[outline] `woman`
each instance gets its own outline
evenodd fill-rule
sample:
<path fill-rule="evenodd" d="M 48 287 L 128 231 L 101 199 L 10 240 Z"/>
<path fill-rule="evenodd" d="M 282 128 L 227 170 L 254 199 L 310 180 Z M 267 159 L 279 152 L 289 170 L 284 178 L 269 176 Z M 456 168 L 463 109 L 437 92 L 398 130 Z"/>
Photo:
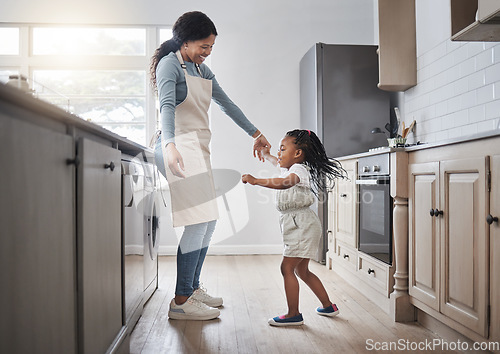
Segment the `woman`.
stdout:
<path fill-rule="evenodd" d="M 158 168 L 168 180 L 171 197 L 173 227 L 184 226 L 184 231 L 177 252 L 177 281 L 174 299 L 170 302 L 169 317 L 175 319 L 205 320 L 217 318 L 221 312 L 216 307 L 222 306 L 223 298 L 210 296 L 199 282 L 200 273 L 218 217 L 216 197 L 210 161 L 209 145 L 211 134 L 209 127 L 208 110 L 212 98 L 225 113 L 249 135 L 254 138 L 253 154 L 263 161 L 262 149 L 270 146 L 269 142 L 222 90 L 210 69 L 203 62 L 211 53 L 217 34 L 215 24 L 203 13 L 195 11 L 183 14 L 175 23 L 172 30 L 173 38 L 163 43 L 154 53 L 151 64 L 151 75 L 153 87 L 158 91 L 162 131 L 155 147 L 155 155 Z"/>

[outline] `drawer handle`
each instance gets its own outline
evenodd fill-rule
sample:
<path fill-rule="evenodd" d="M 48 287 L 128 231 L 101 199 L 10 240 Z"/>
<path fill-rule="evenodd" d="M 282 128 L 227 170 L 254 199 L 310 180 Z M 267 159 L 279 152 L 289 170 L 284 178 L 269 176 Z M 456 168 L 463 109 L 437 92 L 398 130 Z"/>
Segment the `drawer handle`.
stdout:
<path fill-rule="evenodd" d="M 486 219 L 487 223 L 490 225 L 494 222 L 498 222 L 498 217 L 494 217 L 490 214 L 489 214 Z"/>
<path fill-rule="evenodd" d="M 374 270 L 370 268 L 368 268 L 368 274 L 375 273 L 375 270 Z"/>
<path fill-rule="evenodd" d="M 347 197 L 347 194 L 340 194 L 340 197 L 344 198 Z"/>
<path fill-rule="evenodd" d="M 349 258 L 349 255 L 348 254 L 344 254 L 343 256 L 344 260 L 345 258 Z"/>
<path fill-rule="evenodd" d="M 438 217 L 439 215 L 443 215 L 443 211 L 436 208 L 437 209 L 430 209 L 430 216 L 434 216 Z"/>
<path fill-rule="evenodd" d="M 108 168 L 112 171 L 114 171 L 115 167 L 115 165 L 113 161 L 112 160 L 109 164 L 105 164 L 104 167 L 105 169 L 109 169 Z"/>
<path fill-rule="evenodd" d="M 76 168 L 77 167 L 78 167 L 80 163 L 80 159 L 77 155 L 74 159 L 67 159 L 66 161 L 67 165 L 69 165 L 74 164 Z"/>

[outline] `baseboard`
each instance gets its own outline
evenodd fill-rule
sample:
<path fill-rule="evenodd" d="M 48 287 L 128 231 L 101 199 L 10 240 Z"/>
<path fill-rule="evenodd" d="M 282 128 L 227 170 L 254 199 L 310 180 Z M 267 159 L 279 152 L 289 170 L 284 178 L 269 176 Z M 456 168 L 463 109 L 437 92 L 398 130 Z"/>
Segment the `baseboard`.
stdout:
<path fill-rule="evenodd" d="M 143 255 L 144 253 L 144 245 L 125 245 L 125 255 Z"/>
<path fill-rule="evenodd" d="M 283 245 L 211 245 L 208 251 L 208 255 L 274 255 L 278 255 L 282 254 L 283 250 Z M 175 255 L 177 252 L 177 246 L 159 246 L 159 256 L 170 255 Z"/>

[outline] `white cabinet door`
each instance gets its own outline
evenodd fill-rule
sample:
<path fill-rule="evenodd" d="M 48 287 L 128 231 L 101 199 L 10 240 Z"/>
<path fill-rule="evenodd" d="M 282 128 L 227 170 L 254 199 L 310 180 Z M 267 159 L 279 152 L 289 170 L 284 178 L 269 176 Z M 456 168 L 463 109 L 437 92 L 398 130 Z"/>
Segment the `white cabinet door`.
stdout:
<path fill-rule="evenodd" d="M 439 288 L 440 284 L 439 249 L 439 233 L 438 220 L 430 215 L 430 211 L 438 207 L 439 195 L 439 162 L 413 164 L 409 165 L 409 216 L 409 294 L 439 312 Z"/>
<path fill-rule="evenodd" d="M 491 158 L 490 165 L 491 177 L 490 208 L 488 215 L 492 218 L 496 218 L 497 221 L 489 220 L 492 224 L 485 227 L 489 227 L 490 235 L 490 302 L 491 310 L 490 333 L 490 340 L 496 342 L 500 342 L 500 255 L 500 155 L 496 155 Z"/>
<path fill-rule="evenodd" d="M 336 180 L 335 193 L 335 236 L 337 240 L 341 241 L 347 245 L 356 248 L 357 246 L 357 228 L 356 224 L 357 216 L 357 198 L 355 181 L 356 179 L 356 160 L 342 161 L 342 165 L 348 174 L 349 180 L 342 179 Z"/>
<path fill-rule="evenodd" d="M 74 188 L 75 167 L 66 163 L 76 154 L 72 137 L 0 114 L 0 285 L 0 353 L 75 353 L 77 348 L 76 335 L 76 268 Z"/>
<path fill-rule="evenodd" d="M 122 327 L 121 264 L 121 176 L 120 164 L 121 156 L 120 151 L 93 141 L 81 138 L 78 142 L 78 154 L 81 160 L 77 176 L 78 234 L 78 260 L 79 287 L 78 291 L 80 314 L 79 323 L 80 337 L 79 350 L 83 353 L 104 353 L 112 343 Z"/>
<path fill-rule="evenodd" d="M 442 161 L 440 167 L 440 175 L 441 197 L 440 204 L 443 214 L 438 216 L 441 223 L 441 278 L 440 309 L 442 313 L 487 338 L 488 325 L 487 320 L 489 269 L 489 244 L 486 232 L 486 215 L 488 196 L 486 171 L 488 158 L 483 158 Z"/>

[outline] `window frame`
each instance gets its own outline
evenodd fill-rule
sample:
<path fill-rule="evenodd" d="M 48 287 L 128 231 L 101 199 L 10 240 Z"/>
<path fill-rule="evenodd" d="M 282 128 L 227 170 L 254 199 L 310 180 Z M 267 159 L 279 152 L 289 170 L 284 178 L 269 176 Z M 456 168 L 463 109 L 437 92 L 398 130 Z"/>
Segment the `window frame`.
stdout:
<path fill-rule="evenodd" d="M 146 126 L 145 141 L 140 144 L 147 147 L 150 138 L 160 126 L 155 93 L 150 84 L 150 77 L 149 73 L 150 59 L 159 44 L 160 34 L 160 29 L 171 29 L 171 26 L 155 25 L 135 25 L 105 24 L 93 25 L 77 24 L 50 24 L 28 23 L 0 23 L 0 27 L 19 27 L 19 55 L 0 55 L 0 70 L 17 70 L 20 74 L 32 79 L 34 70 L 144 70 L 146 74 L 145 91 L 145 122 Z M 130 56 L 122 55 L 87 55 L 83 56 L 67 55 L 33 55 L 33 29 L 40 27 L 117 28 L 137 28 L 146 29 L 145 56 L 139 55 Z M 103 121 L 104 125 L 110 124 Z"/>

